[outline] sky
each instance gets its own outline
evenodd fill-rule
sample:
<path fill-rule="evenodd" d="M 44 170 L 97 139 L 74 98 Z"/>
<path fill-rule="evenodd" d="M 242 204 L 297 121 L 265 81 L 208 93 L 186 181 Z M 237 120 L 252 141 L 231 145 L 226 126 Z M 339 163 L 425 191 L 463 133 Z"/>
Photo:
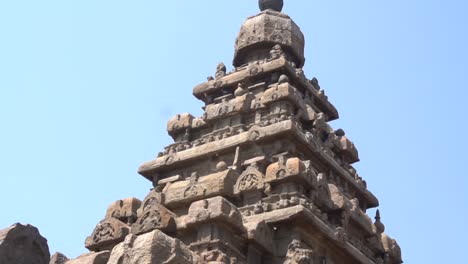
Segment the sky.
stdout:
<path fill-rule="evenodd" d="M 231 69 L 234 41 L 245 18 L 258 12 L 257 1 L 209 0 L 200 1 L 44 0 L 0 0 L 0 228 L 5 228 L 17 222 L 34 224 L 48 240 L 51 253 L 59 251 L 72 258 L 86 252 L 84 241 L 104 215 L 107 208 L 114 201 L 128 197 L 144 199 L 152 184 L 136 173 L 139 165 L 156 157 L 157 153 L 172 142 L 166 131 L 166 121 L 175 114 L 189 112 L 200 117 L 203 105 L 192 96 L 192 88 L 214 74 L 217 63 L 222 61 Z M 417 0 L 285 1 L 284 12 L 291 16 L 306 36 L 306 76 L 317 77 L 330 100 L 340 112 L 340 119 L 331 123 L 335 129 L 343 128 L 359 150 L 361 161 L 355 165 L 373 193 L 379 198 L 382 217 L 387 233 L 398 240 L 406 263 L 460 263 L 465 251 L 468 217 L 468 182 L 466 173 L 468 141 L 463 134 L 467 128 L 468 28 L 468 2 L 461 0 Z"/>

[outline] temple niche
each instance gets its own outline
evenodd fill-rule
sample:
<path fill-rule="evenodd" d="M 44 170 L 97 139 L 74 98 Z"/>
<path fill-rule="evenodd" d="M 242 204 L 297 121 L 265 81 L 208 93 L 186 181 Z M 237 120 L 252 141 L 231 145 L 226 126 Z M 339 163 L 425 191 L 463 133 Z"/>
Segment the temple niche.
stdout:
<path fill-rule="evenodd" d="M 193 88 L 193 95 L 204 103 L 204 114 L 199 118 L 187 113 L 177 115 L 169 120 L 167 130 L 174 142 L 159 153 L 155 159 L 141 165 L 138 171 L 154 187 L 145 199 L 128 198 L 111 204 L 104 218 L 86 240 L 86 246 L 91 252 L 73 260 L 57 254 L 52 263 L 152 264 L 156 263 L 293 264 L 402 264 L 401 251 L 397 241 L 386 235 L 379 211 L 373 220 L 366 214 L 367 209 L 379 207 L 379 201 L 367 188 L 366 183 L 351 165 L 359 160 L 358 151 L 343 129 L 333 129 L 328 123 L 340 117 L 316 78 L 308 79 L 303 71 L 305 38 L 298 25 L 286 14 L 282 12 L 283 0 L 259 0 L 260 13 L 249 18 L 244 22 L 236 39 L 232 71 L 228 71 L 224 63 L 213 66 L 213 76 Z"/>

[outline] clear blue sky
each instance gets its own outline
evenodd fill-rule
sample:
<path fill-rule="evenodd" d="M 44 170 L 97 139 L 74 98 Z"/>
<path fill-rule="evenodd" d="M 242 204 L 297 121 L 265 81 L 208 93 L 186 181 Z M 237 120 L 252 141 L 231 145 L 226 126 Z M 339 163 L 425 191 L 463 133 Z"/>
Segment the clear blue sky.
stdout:
<path fill-rule="evenodd" d="M 45 0 L 41 1 L 3 0 L 0 5 L 0 227 L 7 227 L 16 222 L 34 224 L 48 238 L 51 252 L 60 251 L 73 258 L 84 252 L 84 240 L 103 217 L 109 204 L 118 199 L 133 196 L 143 199 L 152 185 L 135 172 L 142 162 L 153 159 L 160 150 L 172 141 L 165 131 L 167 119 L 176 113 L 190 112 L 200 116 L 202 104 L 192 96 L 192 88 L 213 73 L 219 60 L 231 65 L 234 41 L 240 26 L 246 17 L 258 13 L 257 1 L 209 0 L 199 1 Z M 333 122 L 333 127 L 345 129 L 360 151 L 361 162 L 356 166 L 370 188 L 380 199 L 383 220 L 390 235 L 399 240 L 406 263 L 460 263 L 465 256 L 467 231 L 467 163 L 468 138 L 463 133 L 467 131 L 468 25 L 468 2 L 461 0 L 409 0 L 299 1 L 285 0 L 285 11 L 299 24 L 306 36 L 306 76 L 316 76 L 341 114 L 341 120 Z"/>

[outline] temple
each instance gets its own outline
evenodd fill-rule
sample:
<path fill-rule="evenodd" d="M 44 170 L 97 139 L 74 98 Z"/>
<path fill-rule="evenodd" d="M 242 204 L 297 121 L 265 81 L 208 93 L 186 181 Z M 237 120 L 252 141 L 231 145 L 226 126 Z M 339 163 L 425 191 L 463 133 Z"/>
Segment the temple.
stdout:
<path fill-rule="evenodd" d="M 368 209 L 378 207 L 379 201 L 367 188 L 366 183 L 351 165 L 359 160 L 358 151 L 342 129 L 335 130 L 328 123 L 339 118 L 338 112 L 328 99 L 316 78 L 308 79 L 303 72 L 305 38 L 298 25 L 287 15 L 282 12 L 283 0 L 260 0 L 260 13 L 247 19 L 241 27 L 235 45 L 232 71 L 228 72 L 223 62 L 217 65 L 214 75 L 193 88 L 193 95 L 205 104 L 203 117 L 196 117 L 187 113 L 177 115 L 168 121 L 167 130 L 174 142 L 157 155 L 155 159 L 141 165 L 138 172 L 154 186 L 143 202 L 133 197 L 112 203 L 105 216 L 85 242 L 91 252 L 71 261 L 59 254 L 52 256 L 51 264 L 160 264 L 180 264 L 199 263 L 224 264 L 402 264 L 401 251 L 396 241 L 384 233 L 385 229 L 378 210 L 374 221 L 365 213 Z"/>

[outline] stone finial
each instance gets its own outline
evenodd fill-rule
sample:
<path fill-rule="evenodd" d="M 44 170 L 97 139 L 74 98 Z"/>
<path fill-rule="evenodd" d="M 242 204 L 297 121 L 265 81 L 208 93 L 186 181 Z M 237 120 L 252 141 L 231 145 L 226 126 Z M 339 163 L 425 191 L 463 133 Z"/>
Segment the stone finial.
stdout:
<path fill-rule="evenodd" d="M 215 79 L 218 79 L 226 75 L 227 68 L 226 67 L 224 63 L 220 62 L 220 64 L 219 62 L 216 68 Z"/>
<path fill-rule="evenodd" d="M 374 222 L 375 229 L 377 233 L 383 233 L 385 231 L 385 227 L 383 223 L 382 224 L 381 219 L 380 210 L 377 210 L 375 218 L 375 224 Z"/>
<path fill-rule="evenodd" d="M 238 97 L 243 95 L 247 92 L 243 86 L 242 82 L 241 84 L 240 82 L 238 85 L 238 88 L 236 89 L 234 94 Z"/>
<path fill-rule="evenodd" d="M 261 11 L 264 11 L 270 9 L 279 12 L 281 12 L 283 7 L 283 0 L 259 0 L 259 7 Z"/>
<path fill-rule="evenodd" d="M 284 74 L 280 76 L 278 82 L 278 84 L 283 84 L 289 82 L 289 77 L 286 75 Z"/>

